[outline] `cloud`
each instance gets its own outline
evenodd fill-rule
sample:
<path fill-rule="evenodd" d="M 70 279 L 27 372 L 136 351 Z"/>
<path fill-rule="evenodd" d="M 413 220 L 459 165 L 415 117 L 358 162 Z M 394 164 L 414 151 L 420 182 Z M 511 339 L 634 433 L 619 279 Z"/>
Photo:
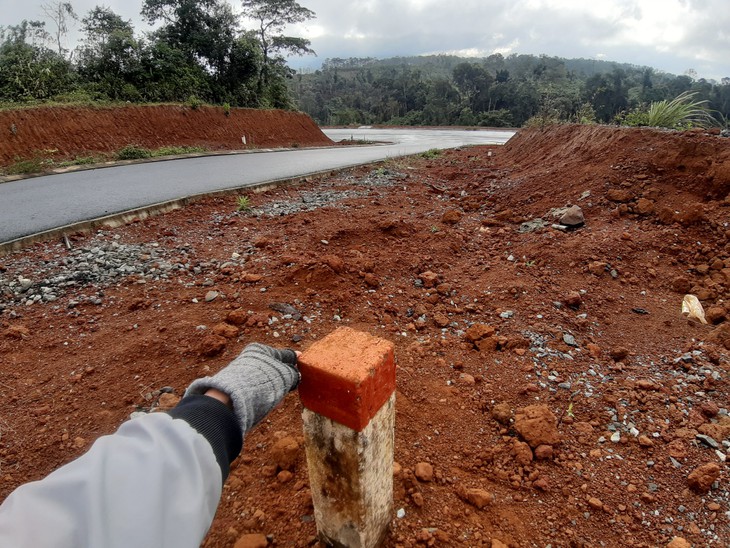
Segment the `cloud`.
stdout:
<path fill-rule="evenodd" d="M 461 0 L 454 2 L 439 0 L 349 0 L 346 5 L 328 0 L 299 0 L 301 4 L 315 12 L 318 18 L 291 29 L 292 34 L 308 37 L 319 57 L 291 58 L 290 63 L 295 67 L 318 67 L 324 59 L 335 57 L 385 57 L 458 52 L 478 55 L 524 53 L 568 57 L 596 58 L 599 53 L 607 60 L 652 66 L 666 72 L 681 73 L 690 68 L 696 69 L 701 77 L 718 79 L 730 75 L 730 14 L 726 0 L 525 0 L 507 2 L 500 0 Z M 71 0 L 76 10 L 82 16 L 97 4 L 106 4 L 125 18 L 132 19 L 138 32 L 150 30 L 139 15 L 143 1 L 105 0 Z M 2 24 L 17 24 L 23 19 L 42 19 L 41 0 L 32 3 L 22 0 L 0 0 L 0 11 L 3 15 Z M 240 10 L 239 0 L 230 0 L 234 9 Z"/>

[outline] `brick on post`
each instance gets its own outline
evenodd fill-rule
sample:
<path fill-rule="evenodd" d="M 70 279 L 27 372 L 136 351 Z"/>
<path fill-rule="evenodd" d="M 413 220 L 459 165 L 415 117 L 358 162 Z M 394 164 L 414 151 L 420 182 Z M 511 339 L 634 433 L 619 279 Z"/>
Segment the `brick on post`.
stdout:
<path fill-rule="evenodd" d="M 330 546 L 354 548 L 371 548 L 381 544 L 387 532 L 392 512 L 395 405 L 395 368 L 393 343 L 344 326 L 312 345 L 299 359 L 302 377 L 299 392 L 304 409 L 303 414 L 306 451 L 316 522 L 320 540 Z"/>

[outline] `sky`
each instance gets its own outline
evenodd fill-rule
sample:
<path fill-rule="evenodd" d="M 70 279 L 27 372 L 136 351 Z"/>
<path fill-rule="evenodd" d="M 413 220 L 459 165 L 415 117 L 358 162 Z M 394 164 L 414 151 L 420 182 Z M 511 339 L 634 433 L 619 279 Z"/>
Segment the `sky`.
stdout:
<path fill-rule="evenodd" d="M 300 4 L 316 13 L 315 19 L 288 29 L 289 34 L 308 38 L 317 55 L 290 59 L 289 65 L 297 69 L 317 69 L 326 58 L 369 57 L 381 58 L 433 54 L 453 54 L 472 57 L 484 57 L 494 53 L 546 55 L 570 58 L 598 59 L 649 66 L 673 74 L 684 74 L 692 68 L 699 78 L 719 80 L 730 75 L 730 3 L 725 0 L 346 0 L 299 0 Z M 137 33 L 150 29 L 140 18 L 141 0 L 70 0 L 77 13 L 83 14 L 98 4 L 106 5 L 134 23 Z M 0 0 L 0 25 L 16 24 L 24 19 L 45 19 L 40 0 Z M 231 0 L 231 4 L 237 11 L 241 7 L 236 0 Z"/>

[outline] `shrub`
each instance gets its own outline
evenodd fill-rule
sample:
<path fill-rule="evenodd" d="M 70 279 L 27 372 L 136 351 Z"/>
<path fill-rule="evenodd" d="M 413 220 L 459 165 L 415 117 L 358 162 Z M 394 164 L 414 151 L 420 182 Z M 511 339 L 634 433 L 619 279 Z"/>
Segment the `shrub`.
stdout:
<path fill-rule="evenodd" d="M 117 160 L 126 160 L 143 159 L 152 157 L 152 152 L 148 149 L 134 145 L 128 145 L 123 148 L 117 153 Z"/>
<path fill-rule="evenodd" d="M 250 200 L 248 196 L 239 196 L 237 199 L 237 211 L 241 212 L 250 211 L 251 207 Z"/>
<path fill-rule="evenodd" d="M 222 108 L 223 108 L 224 115 L 227 117 L 229 117 L 231 113 L 231 108 L 230 104 L 226 102 L 227 103 L 224 103 Z"/>

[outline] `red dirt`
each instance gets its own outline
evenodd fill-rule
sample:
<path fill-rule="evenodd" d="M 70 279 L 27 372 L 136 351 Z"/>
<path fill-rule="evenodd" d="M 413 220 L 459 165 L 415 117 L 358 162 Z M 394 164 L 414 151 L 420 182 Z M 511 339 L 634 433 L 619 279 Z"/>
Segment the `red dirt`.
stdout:
<path fill-rule="evenodd" d="M 227 117 L 222 108 L 161 105 L 87 108 L 83 107 L 56 107 L 8 110 L 0 110 L 0 126 L 7 138 L 0 139 L 0 166 L 37 155 L 57 159 L 68 159 L 100 153 L 115 152 L 129 144 L 152 149 L 170 145 L 203 147 L 210 150 L 232 150 L 282 147 L 329 146 L 333 144 L 306 114 L 279 110 L 232 109 Z M 241 141 L 245 135 L 246 145 Z"/>
<path fill-rule="evenodd" d="M 403 519 L 394 518 L 385 546 L 666 546 L 677 536 L 696 546 L 730 546 L 727 444 L 718 453 L 696 435 L 729 442 L 730 365 L 730 200 L 727 181 L 729 141 L 713 135 L 573 126 L 522 132 L 504 147 L 479 147 L 447 152 L 437 159 L 392 160 L 379 170 L 356 169 L 331 178 L 252 195 L 254 209 L 278 204 L 273 217 L 236 213 L 235 198 L 209 198 L 177 211 L 124 227 L 71 238 L 76 249 L 131 244 L 145 246 L 147 260 L 181 265 L 163 278 L 122 277 L 104 286 L 79 279 L 52 303 L 10 304 L 10 281 L 51 276 L 42 270 L 71 254 L 59 243 L 42 244 L 1 258 L 0 337 L 0 497 L 25 481 L 37 479 L 83 452 L 96 437 L 113 431 L 133 410 L 150 407 L 161 387 L 171 386 L 179 396 L 192 379 L 222 367 L 251 340 L 303 349 L 343 324 L 395 342 L 397 390 L 395 508 L 406 510 Z M 246 438 L 244 453 L 235 463 L 205 546 L 230 547 L 245 534 L 267 534 L 271 546 L 308 546 L 316 542 L 301 432 L 300 401 L 294 393 Z M 548 227 L 520 232 L 521 223 L 538 217 L 554 222 L 548 211 L 577 203 L 585 213 L 586 226 L 569 232 Z M 685 292 L 699 296 L 714 326 L 683 318 L 679 312 Z M 312 206 L 313 197 L 354 190 L 328 206 L 284 215 L 287 207 Z M 303 317 L 273 310 L 271 303 L 290 303 Z M 219 295 L 209 303 L 203 298 L 213 289 Z"/>

